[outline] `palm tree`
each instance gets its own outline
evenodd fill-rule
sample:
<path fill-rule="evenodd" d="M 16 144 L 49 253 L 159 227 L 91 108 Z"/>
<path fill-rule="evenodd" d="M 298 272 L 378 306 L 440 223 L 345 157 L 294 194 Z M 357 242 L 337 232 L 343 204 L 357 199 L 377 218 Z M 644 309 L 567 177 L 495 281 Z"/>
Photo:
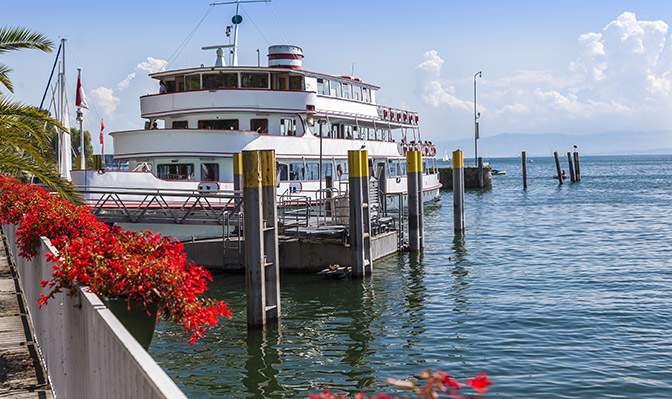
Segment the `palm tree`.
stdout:
<path fill-rule="evenodd" d="M 8 174 L 25 179 L 32 175 L 63 197 L 71 201 L 77 201 L 78 197 L 72 185 L 60 177 L 55 161 L 49 152 L 50 129 L 54 127 L 63 128 L 58 122 L 36 108 L 12 100 L 4 96 L 0 89 L 0 173 Z M 0 54 L 10 51 L 22 49 L 36 49 L 47 52 L 52 52 L 53 43 L 41 34 L 32 32 L 24 28 L 13 28 L 5 27 L 0 29 Z M 10 68 L 0 62 L 0 87 L 4 86 L 9 92 L 13 92 L 13 86 L 9 78 Z"/>

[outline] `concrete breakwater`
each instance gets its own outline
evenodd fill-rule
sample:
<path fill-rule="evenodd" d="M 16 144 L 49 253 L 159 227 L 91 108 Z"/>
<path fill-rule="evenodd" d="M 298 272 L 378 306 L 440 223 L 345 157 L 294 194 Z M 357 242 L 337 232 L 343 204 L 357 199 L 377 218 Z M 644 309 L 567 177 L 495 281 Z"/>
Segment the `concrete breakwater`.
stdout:
<path fill-rule="evenodd" d="M 484 165 L 482 169 L 483 182 L 482 187 L 479 187 L 479 167 L 464 167 L 464 181 L 465 189 L 478 189 L 476 188 L 492 189 L 491 166 L 489 165 Z M 440 180 L 443 190 L 452 190 L 453 184 L 453 175 L 451 167 L 443 167 L 438 168 L 440 175 Z"/>

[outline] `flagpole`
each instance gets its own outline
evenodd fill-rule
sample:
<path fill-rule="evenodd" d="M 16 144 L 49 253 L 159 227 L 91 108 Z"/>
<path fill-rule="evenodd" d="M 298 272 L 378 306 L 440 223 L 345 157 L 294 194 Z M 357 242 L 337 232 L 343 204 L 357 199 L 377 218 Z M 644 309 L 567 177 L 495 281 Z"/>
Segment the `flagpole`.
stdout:
<path fill-rule="evenodd" d="M 79 122 L 80 140 L 80 170 L 85 170 L 85 151 L 83 125 L 83 114 L 81 106 L 81 102 L 83 98 L 81 90 L 81 72 L 82 68 L 77 68 L 78 72 L 78 78 L 77 107 L 77 121 Z"/>

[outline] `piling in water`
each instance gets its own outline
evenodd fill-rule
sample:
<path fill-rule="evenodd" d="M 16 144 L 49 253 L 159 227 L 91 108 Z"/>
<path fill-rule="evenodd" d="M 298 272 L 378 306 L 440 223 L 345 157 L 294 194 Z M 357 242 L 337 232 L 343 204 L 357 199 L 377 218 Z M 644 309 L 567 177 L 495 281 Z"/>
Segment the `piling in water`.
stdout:
<path fill-rule="evenodd" d="M 349 186 L 350 226 L 350 246 L 352 270 L 353 276 L 358 277 L 364 277 L 368 273 L 372 272 L 371 223 L 369 195 L 369 184 L 368 151 L 364 150 L 349 150 L 348 155 Z"/>
<path fill-rule="evenodd" d="M 233 153 L 234 175 L 233 183 L 235 191 L 239 191 L 243 189 L 243 182 L 242 159 L 242 153 Z"/>
<path fill-rule="evenodd" d="M 465 229 L 464 191 L 464 168 L 463 153 L 460 149 L 453 152 L 452 160 L 453 158 L 453 196 L 454 218 L 454 231 L 458 233 L 463 233 Z"/>
<path fill-rule="evenodd" d="M 559 184 L 563 184 L 563 179 L 560 166 L 559 157 L 557 152 L 558 151 L 554 152 L 554 156 L 555 160 L 557 175 L 559 182 Z"/>
<path fill-rule="evenodd" d="M 577 150 L 576 152 L 575 150 L 574 155 L 575 176 L 577 182 L 580 182 L 581 180 L 580 176 L 581 176 L 580 172 L 579 159 L 579 154 Z"/>
<path fill-rule="evenodd" d="M 522 153 L 522 167 L 523 183 L 523 187 L 526 191 L 527 187 L 527 182 L 526 157 L 526 153 L 524 150 Z"/>
<path fill-rule="evenodd" d="M 422 156 L 420 151 L 408 151 L 406 155 L 407 159 L 407 201 L 408 215 L 409 237 L 409 251 L 416 252 L 422 248 L 422 216 L 421 212 L 422 204 Z"/>
<path fill-rule="evenodd" d="M 576 180 L 575 175 L 575 171 L 573 166 L 572 157 L 570 152 L 568 152 L 567 155 L 568 162 L 568 166 L 570 173 L 570 178 L 572 183 L 577 181 Z"/>
<path fill-rule="evenodd" d="M 478 157 L 478 188 L 483 188 L 483 161 L 482 157 Z"/>
<path fill-rule="evenodd" d="M 278 250 L 277 243 L 276 213 L 275 176 L 275 158 L 274 151 L 243 151 L 242 155 L 243 187 L 245 250 L 245 264 L 247 311 L 247 321 L 248 327 L 264 327 L 267 320 L 278 319 L 280 314 Z"/>

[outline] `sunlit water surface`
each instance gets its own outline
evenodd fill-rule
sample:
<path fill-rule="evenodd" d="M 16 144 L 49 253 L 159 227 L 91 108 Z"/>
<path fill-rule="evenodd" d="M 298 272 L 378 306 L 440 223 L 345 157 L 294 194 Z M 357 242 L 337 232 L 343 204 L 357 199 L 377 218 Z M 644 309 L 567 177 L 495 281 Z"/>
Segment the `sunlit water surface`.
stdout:
<path fill-rule="evenodd" d="M 244 275 L 216 274 L 209 295 L 228 301 L 235 314 L 232 321 L 223 321 L 196 345 L 189 345 L 179 326 L 161 324 L 149 352 L 191 398 L 300 398 L 329 386 L 332 392 L 396 393 L 382 382 L 387 377 L 406 378 L 428 368 L 444 370 L 461 379 L 485 370 L 493 383 L 486 397 L 529 398 L 602 398 L 607 397 L 672 398 L 672 226 L 671 222 L 672 156 L 637 157 L 582 157 L 581 162 L 582 182 L 560 186 L 551 177 L 556 169 L 551 158 L 538 158 L 528 165 L 528 190 L 523 191 L 520 159 L 492 159 L 493 167 L 506 170 L 507 174 L 493 177 L 493 190 L 466 192 L 466 235 L 457 238 L 453 232 L 452 192 L 444 191 L 442 200 L 425 208 L 425 251 L 420 256 L 406 253 L 376 263 L 373 276 L 362 280 L 328 280 L 316 275 L 281 274 L 282 322 L 265 333 L 248 333 L 245 322 Z"/>

